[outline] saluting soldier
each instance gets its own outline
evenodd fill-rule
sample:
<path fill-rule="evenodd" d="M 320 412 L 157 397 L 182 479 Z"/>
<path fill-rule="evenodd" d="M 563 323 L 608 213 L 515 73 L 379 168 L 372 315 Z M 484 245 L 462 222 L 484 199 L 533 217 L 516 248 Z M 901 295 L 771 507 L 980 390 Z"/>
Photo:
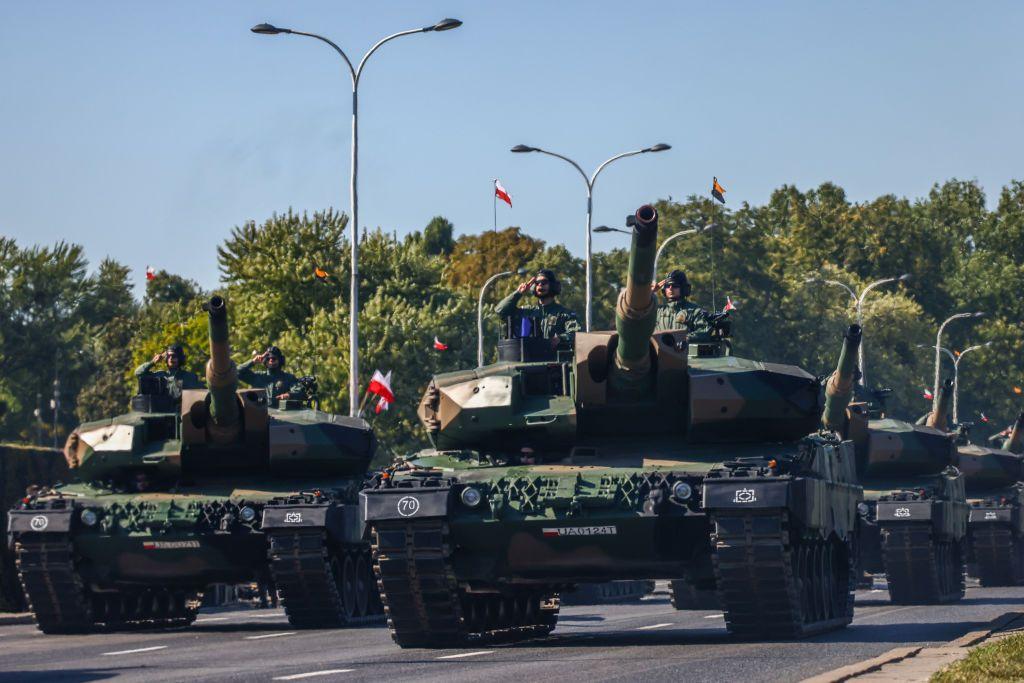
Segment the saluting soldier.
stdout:
<path fill-rule="evenodd" d="M 685 330 L 692 333 L 710 333 L 709 316 L 704 309 L 687 298 L 691 293 L 691 286 L 685 273 L 680 270 L 674 270 L 657 285 L 665 296 L 666 302 L 658 307 L 656 330 Z"/>
<path fill-rule="evenodd" d="M 183 346 L 179 343 L 175 343 L 168 346 L 164 351 L 153 356 L 151 360 L 140 365 L 135 371 L 135 377 L 153 376 L 167 379 L 171 395 L 179 398 L 181 390 L 188 389 L 200 389 L 204 388 L 198 376 L 194 373 L 185 369 L 186 356 Z M 152 367 L 162 360 L 166 362 L 166 369 L 153 372 Z"/>
<path fill-rule="evenodd" d="M 556 301 L 556 297 L 561 293 L 561 284 L 552 269 L 541 269 L 536 275 L 519 285 L 515 291 L 496 305 L 495 310 L 502 319 L 532 319 L 538 321 L 541 336 L 551 339 L 552 348 L 564 350 L 571 349 L 573 345 L 575 334 L 580 328 L 576 313 Z M 538 305 L 531 307 L 518 307 L 517 305 L 525 292 L 531 288 Z"/>
<path fill-rule="evenodd" d="M 283 369 L 286 360 L 284 354 L 278 347 L 271 345 L 262 353 L 254 352 L 252 359 L 241 364 L 237 369 L 239 379 L 247 383 L 253 388 L 266 388 L 271 397 L 280 398 L 289 398 L 292 387 L 297 384 L 297 377 Z M 264 366 L 264 371 L 255 370 L 253 366 L 258 362 Z"/>

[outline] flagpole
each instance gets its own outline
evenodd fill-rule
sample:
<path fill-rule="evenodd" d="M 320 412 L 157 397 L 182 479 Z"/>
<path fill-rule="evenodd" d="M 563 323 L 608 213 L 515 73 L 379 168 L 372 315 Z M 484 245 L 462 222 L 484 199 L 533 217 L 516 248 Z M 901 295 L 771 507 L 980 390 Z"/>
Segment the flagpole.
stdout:
<path fill-rule="evenodd" d="M 717 312 L 716 295 L 715 250 L 714 252 L 715 214 L 716 210 L 715 199 L 712 194 L 711 201 L 712 210 L 711 213 L 711 225 L 712 229 L 709 231 L 710 243 L 711 286 L 712 304 L 712 310 Z M 714 183 L 712 190 L 714 192 Z"/>
<path fill-rule="evenodd" d="M 355 417 L 361 417 L 365 406 L 368 399 L 370 395 L 369 389 L 367 389 L 359 405 L 358 410 Z"/>
<path fill-rule="evenodd" d="M 493 231 L 496 232 L 496 210 L 497 192 L 496 187 L 497 179 L 494 179 L 492 186 L 492 193 L 493 217 Z"/>

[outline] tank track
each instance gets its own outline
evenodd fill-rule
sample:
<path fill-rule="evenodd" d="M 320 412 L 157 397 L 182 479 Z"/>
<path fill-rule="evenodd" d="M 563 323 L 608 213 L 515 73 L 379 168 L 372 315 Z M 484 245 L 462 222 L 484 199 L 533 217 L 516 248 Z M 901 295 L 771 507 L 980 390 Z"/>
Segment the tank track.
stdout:
<path fill-rule="evenodd" d="M 804 637 L 844 627 L 853 620 L 854 560 L 849 543 L 821 540 L 815 535 L 801 534 L 799 529 L 791 529 L 786 511 L 742 511 L 737 513 L 719 513 L 712 516 L 715 532 L 713 539 L 713 564 L 718 594 L 728 630 L 737 636 L 770 639 Z"/>
<path fill-rule="evenodd" d="M 1024 582 L 1024 544 L 1014 536 L 1011 527 L 993 524 L 971 526 L 972 544 L 977 576 L 982 587 L 990 587 L 1019 585 Z"/>
<path fill-rule="evenodd" d="M 933 536 L 931 523 L 905 523 L 884 526 L 882 530 L 882 550 L 886 576 L 891 602 L 898 604 L 938 604 L 954 602 L 963 598 L 965 590 L 965 578 L 964 565 L 960 544 L 952 539 L 937 539 Z"/>
<path fill-rule="evenodd" d="M 332 545 L 323 529 L 303 529 L 292 531 L 274 531 L 268 534 L 270 570 L 290 624 L 302 628 L 331 628 L 383 622 L 383 608 L 371 573 L 369 548 L 360 544 Z"/>
<path fill-rule="evenodd" d="M 715 589 L 702 590 L 697 588 L 684 579 L 670 580 L 670 601 L 675 610 L 718 610 L 722 607 Z"/>
<path fill-rule="evenodd" d="M 94 592 L 85 586 L 75 567 L 72 543 L 67 536 L 50 534 L 41 540 L 19 539 L 16 545 L 16 562 L 24 593 L 41 631 L 50 634 L 83 633 L 99 629 L 150 628 L 167 628 L 187 626 L 195 620 L 200 604 L 201 592 L 182 589 L 147 589 Z"/>
<path fill-rule="evenodd" d="M 423 519 L 413 521 L 382 522 L 373 527 L 373 549 L 374 567 L 387 615 L 387 622 L 393 639 L 400 647 L 457 647 L 471 642 L 516 641 L 548 635 L 556 626 L 560 600 L 553 590 L 534 588 L 511 594 L 469 594 L 459 587 L 451 565 L 447 523 L 440 519 Z"/>

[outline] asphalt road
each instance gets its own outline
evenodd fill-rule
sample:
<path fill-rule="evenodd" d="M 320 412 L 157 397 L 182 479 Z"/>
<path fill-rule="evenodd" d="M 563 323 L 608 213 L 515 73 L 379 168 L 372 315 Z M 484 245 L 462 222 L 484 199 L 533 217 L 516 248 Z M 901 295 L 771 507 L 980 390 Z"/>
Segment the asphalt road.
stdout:
<path fill-rule="evenodd" d="M 392 680 L 485 681 L 511 678 L 594 682 L 616 680 L 793 681 L 875 656 L 900 645 L 942 643 L 976 629 L 996 616 L 1024 605 L 1024 587 L 996 589 L 969 587 L 965 600 L 953 606 L 911 607 L 892 605 L 877 583 L 875 591 L 858 591 L 854 623 L 845 630 L 802 641 L 759 643 L 734 640 L 726 633 L 721 615 L 713 612 L 679 612 L 672 609 L 665 595 L 656 595 L 636 604 L 564 607 L 556 632 L 548 639 L 513 645 L 454 650 L 403 650 L 393 645 L 383 625 L 346 630 L 291 630 L 281 610 L 236 609 L 203 613 L 192 628 L 160 632 L 147 631 L 79 636 L 45 636 L 30 625 L 0 626 L 0 681 L 147 681 Z"/>

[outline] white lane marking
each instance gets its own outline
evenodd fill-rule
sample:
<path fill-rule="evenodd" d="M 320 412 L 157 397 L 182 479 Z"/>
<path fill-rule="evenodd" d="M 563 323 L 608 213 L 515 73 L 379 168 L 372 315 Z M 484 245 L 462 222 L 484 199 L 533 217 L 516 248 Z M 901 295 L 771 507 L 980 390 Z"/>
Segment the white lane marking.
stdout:
<path fill-rule="evenodd" d="M 286 636 L 294 635 L 298 632 L 277 632 L 279 633 L 263 634 L 264 635 L 249 636 L 244 639 L 250 640 L 254 640 L 270 638 Z"/>
<path fill-rule="evenodd" d="M 331 669 L 329 670 L 324 670 L 298 674 L 274 677 L 272 680 L 283 680 L 283 681 L 304 679 L 314 677 L 345 673 L 355 671 L 352 669 Z"/>
<path fill-rule="evenodd" d="M 717 614 L 713 614 L 702 617 L 705 619 L 711 619 L 724 618 L 724 613 L 719 613 Z"/>
<path fill-rule="evenodd" d="M 490 654 L 494 653 L 493 649 L 488 651 L 478 651 L 474 652 L 464 653 L 442 656 L 437 657 L 436 659 L 441 660 L 454 659 L 479 656 Z"/>
<path fill-rule="evenodd" d="M 168 648 L 168 646 L 164 645 L 134 649 L 101 653 L 104 656 L 110 656 L 123 655 L 154 651 Z"/>
<path fill-rule="evenodd" d="M 880 612 L 876 612 L 853 618 L 853 622 L 863 621 L 863 620 L 887 615 L 912 609 L 920 606 L 907 606 Z"/>
<path fill-rule="evenodd" d="M 207 617 L 205 618 L 200 618 L 195 620 L 194 623 L 201 623 L 219 621 L 223 621 L 228 619 L 228 617 Z"/>
<path fill-rule="evenodd" d="M 878 593 L 883 592 L 882 589 L 873 589 L 869 592 L 874 593 Z"/>
<path fill-rule="evenodd" d="M 660 623 L 658 624 L 648 625 L 636 628 L 635 630 L 649 630 L 661 628 L 674 625 L 673 623 Z"/>
<path fill-rule="evenodd" d="M 245 618 L 266 618 L 282 617 L 286 616 L 282 613 L 268 613 L 270 614 L 264 613 L 266 614 L 259 614 L 249 615 Z"/>

